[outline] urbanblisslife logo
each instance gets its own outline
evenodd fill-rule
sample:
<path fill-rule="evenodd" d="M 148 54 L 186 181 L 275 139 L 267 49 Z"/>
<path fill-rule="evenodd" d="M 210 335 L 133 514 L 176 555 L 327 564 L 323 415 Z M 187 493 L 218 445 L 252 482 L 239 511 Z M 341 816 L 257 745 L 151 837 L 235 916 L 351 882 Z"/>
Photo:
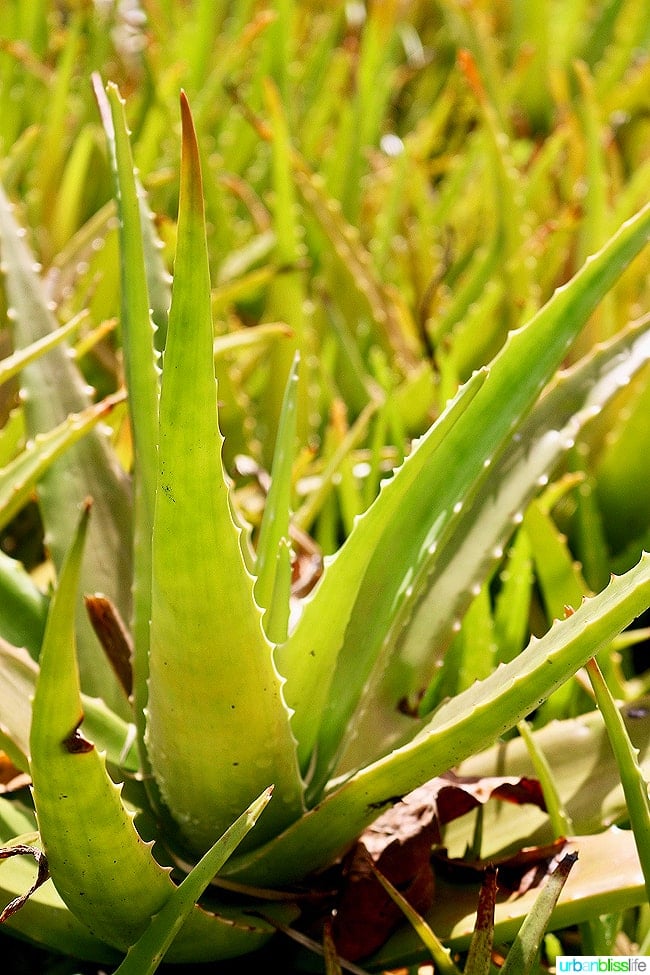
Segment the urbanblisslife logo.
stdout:
<path fill-rule="evenodd" d="M 556 958 L 556 973 L 579 973 L 583 975 L 587 973 L 646 973 L 650 974 L 650 956 L 569 956 L 563 955 Z"/>

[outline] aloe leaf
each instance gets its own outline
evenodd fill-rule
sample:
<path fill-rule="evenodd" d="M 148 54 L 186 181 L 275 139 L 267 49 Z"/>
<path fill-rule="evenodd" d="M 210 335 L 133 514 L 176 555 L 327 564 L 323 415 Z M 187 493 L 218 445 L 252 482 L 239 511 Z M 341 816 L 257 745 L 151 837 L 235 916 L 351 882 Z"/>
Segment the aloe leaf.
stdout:
<path fill-rule="evenodd" d="M 258 828 L 264 839 L 301 813 L 302 798 L 288 711 L 283 701 L 282 682 L 274 667 L 271 647 L 262 630 L 261 613 L 253 598 L 253 580 L 246 568 L 241 550 L 241 531 L 234 520 L 221 454 L 223 440 L 217 421 L 209 277 L 198 150 L 189 107 L 184 95 L 181 100 L 183 131 L 180 206 L 172 305 L 164 360 L 160 407 L 159 473 L 152 545 L 153 573 L 147 741 L 152 768 L 162 794 L 185 839 L 194 849 L 203 853 L 259 792 L 273 783 L 282 801 L 271 807 Z"/>
<path fill-rule="evenodd" d="M 134 651 L 133 670 L 134 676 L 133 703 L 144 769 L 148 769 L 143 741 L 145 728 L 144 710 L 147 698 L 149 623 L 151 616 L 151 541 L 153 526 L 157 471 L 159 380 L 154 349 L 154 326 L 151 313 L 145 256 L 145 240 L 141 213 L 145 194 L 136 182 L 123 102 L 116 87 L 109 84 L 106 94 L 96 76 L 94 87 L 110 151 L 120 225 L 121 320 L 126 379 L 129 396 L 129 411 L 135 454 L 134 529 L 133 556 L 134 563 L 133 608 Z"/>
<path fill-rule="evenodd" d="M 117 463 L 105 434 L 96 429 L 64 454 L 40 481 L 38 495 L 46 531 L 46 541 L 56 567 L 60 568 L 78 517 L 78 506 L 88 496 L 93 497 L 95 508 L 90 541 L 83 564 L 82 588 L 87 591 L 101 590 L 112 599 L 125 620 L 130 617 L 130 553 L 122 541 L 131 534 L 131 501 L 128 480 Z M 34 260 L 23 239 L 24 234 L 4 193 L 0 189 L 0 244 L 5 272 L 5 288 L 9 305 L 13 309 L 16 345 L 26 346 L 56 330 L 58 323 L 49 309 L 42 282 L 34 268 Z M 33 437 L 64 421 L 69 414 L 79 413 L 91 405 L 84 380 L 63 346 L 56 346 L 46 355 L 23 369 L 22 375 L 28 433 Z M 96 639 L 89 622 L 79 616 L 79 647 L 82 682 L 85 692 L 104 697 L 109 705 L 127 714 L 122 693 L 107 662 L 98 650 Z"/>
<path fill-rule="evenodd" d="M 259 606 L 268 612 L 274 603 L 274 591 L 276 587 L 276 575 L 278 568 L 278 552 L 280 544 L 289 537 L 289 521 L 291 505 L 292 473 L 297 424 L 296 420 L 299 356 L 296 352 L 288 378 L 279 423 L 271 473 L 271 484 L 266 501 L 258 538 L 256 566 L 255 598 Z"/>
<path fill-rule="evenodd" d="M 56 888 L 72 912 L 80 918 L 92 918 L 92 933 L 108 943 L 125 950 L 141 933 L 149 916 L 159 910 L 169 894 L 169 879 L 153 858 L 150 846 L 139 839 L 131 817 L 122 804 L 119 788 L 111 782 L 98 751 L 78 730 L 83 719 L 75 660 L 74 619 L 77 583 L 89 511 L 86 507 L 53 599 L 41 655 L 41 667 L 34 698 L 30 743 L 30 764 L 39 829 Z M 101 810 L 102 828 L 97 818 Z"/>
<path fill-rule="evenodd" d="M 116 975 L 153 975 L 201 895 L 228 858 L 253 827 L 271 799 L 272 789 L 267 789 L 232 825 L 226 832 L 205 854 L 168 899 L 138 941 L 129 951 L 126 958 L 116 971 Z"/>
<path fill-rule="evenodd" d="M 118 394 L 88 407 L 79 414 L 71 414 L 59 425 L 46 433 L 37 435 L 31 444 L 11 462 L 0 470 L 0 529 L 5 528 L 31 498 L 35 487 L 54 462 L 83 437 L 87 435 L 97 424 L 107 417 L 117 404 L 123 401 L 124 395 Z"/>
<path fill-rule="evenodd" d="M 398 712 L 398 701 L 415 698 L 432 678 L 437 662 L 452 638 L 454 628 L 484 578 L 500 556 L 508 538 L 521 518 L 526 504 L 585 422 L 617 391 L 629 365 L 634 373 L 648 358 L 649 344 L 645 325 L 640 324 L 625 337 L 599 351 L 549 389 L 529 418 L 513 429 L 502 455 L 494 460 L 485 449 L 494 432 L 496 413 L 503 408 L 495 403 L 475 416 L 493 377 L 496 360 L 490 368 L 490 376 L 453 431 L 433 455 L 430 475 L 418 479 L 398 515 L 389 520 L 380 551 L 391 550 L 390 571 L 400 582 L 400 589 L 383 577 L 390 567 L 378 554 L 371 574 L 352 591 L 359 593 L 350 626 L 343 640 L 330 700 L 329 729 L 324 726 L 319 740 L 322 784 L 337 751 L 346 708 L 350 717 L 356 703 L 354 693 L 360 682 L 349 677 L 383 648 L 373 675 L 368 678 L 362 708 L 366 724 L 356 723 L 360 741 L 386 747 L 412 731 L 412 722 Z M 468 505 L 462 487 L 457 494 L 452 484 L 456 450 L 467 451 L 459 481 L 470 464 L 485 484 Z M 349 588 L 342 591 L 331 578 L 332 594 L 323 599 L 342 631 L 330 630 L 320 638 L 340 639 L 348 620 Z M 409 532 L 420 541 L 405 559 Z M 320 583 L 324 589 L 328 572 L 335 577 L 338 571 L 334 562 Z M 365 755 L 350 753 L 350 762 L 366 761 Z M 343 562 L 354 533 L 338 557 Z M 510 392 L 503 392 L 501 403 L 509 402 Z M 298 625 L 294 639 L 305 639 Z M 511 340 L 534 327 L 534 321 Z"/>
<path fill-rule="evenodd" d="M 79 571 L 89 512 L 86 506 L 59 581 L 48 620 L 35 694 L 30 739 L 30 769 L 40 834 L 54 884 L 70 911 L 83 922 L 90 918 L 91 932 L 104 943 L 125 951 L 138 939 L 175 889 L 167 869 L 160 866 L 152 855 L 152 843 L 142 841 L 135 828 L 133 818 L 120 798 L 121 787 L 113 783 L 106 770 L 105 758 L 80 729 L 84 716 L 75 657 L 74 614 Z M 217 915 L 194 908 L 172 949 L 179 960 L 225 957 L 256 949 L 275 929 L 226 907 Z"/>
<path fill-rule="evenodd" d="M 422 439 L 395 477 L 382 485 L 379 499 L 359 520 L 338 554 L 327 562 L 323 577 L 311 596 L 305 602 L 298 624 L 286 643 L 278 649 L 278 667 L 287 680 L 286 693 L 288 703 L 294 710 L 292 725 L 299 744 L 299 751 L 303 764 L 308 761 L 315 742 L 322 713 L 331 701 L 330 685 L 336 662 L 336 656 L 343 641 L 356 596 L 374 552 L 379 547 L 387 526 L 397 520 L 401 528 L 409 489 L 421 479 L 437 450 L 466 410 L 485 380 L 485 374 L 477 373 L 460 392 L 437 422 Z M 322 627 L 323 606 L 328 607 L 328 627 Z"/>
<path fill-rule="evenodd" d="M 345 779 L 297 823 L 258 851 L 236 857 L 225 866 L 225 875 L 258 882 L 286 883 L 312 869 L 317 869 L 339 856 L 349 843 L 350 836 L 359 835 L 384 807 L 436 774 L 440 774 L 486 746 L 527 715 L 643 611 L 650 600 L 650 554 L 628 573 L 614 578 L 603 592 L 585 601 L 573 615 L 553 626 L 542 639 L 533 639 L 526 650 L 510 663 L 501 666 L 491 675 L 441 706 L 414 738 L 385 757 Z"/>
<path fill-rule="evenodd" d="M 158 373 L 156 369 L 154 347 L 154 327 L 150 309 L 141 216 L 141 198 L 143 191 L 136 182 L 123 102 L 115 85 L 108 85 L 105 95 L 99 79 L 94 77 L 94 87 L 111 154 L 120 226 L 121 261 L 121 319 L 125 357 L 126 384 L 129 391 L 129 405 L 138 466 L 137 475 L 141 483 L 149 530 L 152 523 L 157 468 Z"/>

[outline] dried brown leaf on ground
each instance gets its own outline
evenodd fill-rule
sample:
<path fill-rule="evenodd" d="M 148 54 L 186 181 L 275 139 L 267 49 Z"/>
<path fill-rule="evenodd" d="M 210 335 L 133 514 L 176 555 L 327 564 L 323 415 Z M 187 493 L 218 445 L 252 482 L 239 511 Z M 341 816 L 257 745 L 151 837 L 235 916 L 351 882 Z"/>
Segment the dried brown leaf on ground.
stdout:
<path fill-rule="evenodd" d="M 419 913 L 424 913 L 431 907 L 435 894 L 435 877 L 431 859 L 432 849 L 441 845 L 441 827 L 493 798 L 518 804 L 532 803 L 544 810 L 543 796 L 538 781 L 529 778 L 513 776 L 507 777 L 461 778 L 448 772 L 405 796 L 379 818 L 364 832 L 344 863 L 341 890 L 336 907 L 332 929 L 337 949 L 343 957 L 354 960 L 368 956 L 382 945 L 402 920 L 402 913 L 374 875 L 372 865 L 390 881 Z M 476 880 L 480 866 L 474 863 L 472 880 Z"/>

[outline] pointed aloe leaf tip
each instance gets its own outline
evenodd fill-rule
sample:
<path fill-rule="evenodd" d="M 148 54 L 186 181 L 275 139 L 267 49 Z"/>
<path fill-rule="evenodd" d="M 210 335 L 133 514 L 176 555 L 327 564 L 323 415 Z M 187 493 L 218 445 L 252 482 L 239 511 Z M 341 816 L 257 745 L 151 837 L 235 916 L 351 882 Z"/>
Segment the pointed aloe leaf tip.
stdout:
<path fill-rule="evenodd" d="M 188 210 L 192 215 L 199 215 L 203 219 L 204 209 L 203 186 L 198 141 L 191 110 L 185 90 L 181 90 L 180 95 L 181 126 L 182 132 L 181 167 L 181 192 L 186 195 Z"/>

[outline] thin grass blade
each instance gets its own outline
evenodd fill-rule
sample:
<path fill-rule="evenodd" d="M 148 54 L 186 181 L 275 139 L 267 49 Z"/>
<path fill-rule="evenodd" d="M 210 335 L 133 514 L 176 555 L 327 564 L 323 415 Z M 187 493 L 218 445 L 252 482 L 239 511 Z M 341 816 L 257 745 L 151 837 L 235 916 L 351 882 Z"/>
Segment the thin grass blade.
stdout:
<path fill-rule="evenodd" d="M 533 908 L 523 921 L 522 925 L 509 949 L 505 962 L 501 969 L 502 975 L 528 975 L 535 970 L 534 966 L 539 953 L 541 944 L 552 915 L 570 872 L 578 857 L 578 852 L 568 852 L 558 863 L 536 900 Z"/>
<path fill-rule="evenodd" d="M 647 890 L 650 897 L 650 801 L 648 795 L 648 784 L 638 761 L 638 752 L 632 745 L 619 711 L 615 704 L 596 660 L 591 658 L 585 665 L 601 712 L 607 729 L 609 740 L 617 762 L 627 805 L 631 826 L 633 830 Z"/>

